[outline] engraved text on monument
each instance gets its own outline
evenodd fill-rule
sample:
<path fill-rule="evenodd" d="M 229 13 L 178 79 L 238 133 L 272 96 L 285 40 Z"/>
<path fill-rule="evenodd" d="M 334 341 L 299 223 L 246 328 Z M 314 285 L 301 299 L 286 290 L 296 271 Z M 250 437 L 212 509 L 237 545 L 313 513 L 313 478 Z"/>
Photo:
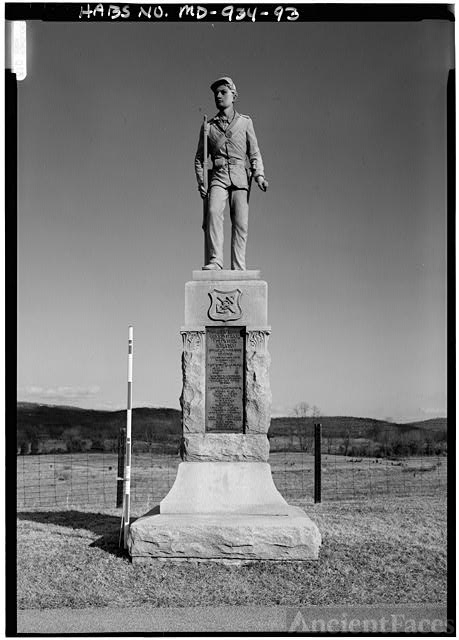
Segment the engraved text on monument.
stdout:
<path fill-rule="evenodd" d="M 240 327 L 207 327 L 206 332 L 206 431 L 242 432 L 244 425 L 244 412 L 243 408 L 244 384 L 244 330 Z"/>

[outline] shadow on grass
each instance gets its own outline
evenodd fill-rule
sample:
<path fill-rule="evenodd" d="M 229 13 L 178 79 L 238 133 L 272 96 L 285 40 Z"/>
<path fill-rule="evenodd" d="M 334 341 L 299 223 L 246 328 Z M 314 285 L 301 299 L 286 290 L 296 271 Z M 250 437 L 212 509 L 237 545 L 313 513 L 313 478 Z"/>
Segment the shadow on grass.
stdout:
<path fill-rule="evenodd" d="M 64 511 L 42 511 L 20 512 L 17 515 L 18 520 L 30 521 L 42 524 L 48 524 L 71 528 L 72 529 L 85 529 L 101 537 L 94 541 L 89 546 L 93 548 L 99 548 L 106 552 L 119 557 L 123 557 L 127 556 L 127 552 L 119 546 L 121 517 L 99 513 L 85 512 L 74 510 L 66 510 Z M 132 523 L 138 518 L 131 518 L 131 525 Z M 149 515 L 157 511 L 154 508 Z"/>

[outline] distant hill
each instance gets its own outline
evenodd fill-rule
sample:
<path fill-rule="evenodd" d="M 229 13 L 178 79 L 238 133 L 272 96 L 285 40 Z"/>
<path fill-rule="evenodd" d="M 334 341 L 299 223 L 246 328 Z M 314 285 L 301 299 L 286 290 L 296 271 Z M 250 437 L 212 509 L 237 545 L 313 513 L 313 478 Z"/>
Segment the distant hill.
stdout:
<path fill-rule="evenodd" d="M 406 433 L 413 430 L 418 430 L 427 432 L 442 431 L 446 433 L 447 427 L 447 418 L 438 418 L 422 421 L 410 423 L 398 423 L 368 418 L 341 416 L 336 416 L 330 417 L 322 416 L 320 417 L 308 417 L 304 418 L 290 417 L 284 417 L 272 418 L 271 423 L 270 432 L 271 436 L 281 435 L 292 430 L 296 430 L 300 427 L 312 429 L 314 424 L 319 423 L 322 425 L 322 431 L 323 435 L 337 435 L 342 434 L 348 431 L 356 437 L 359 433 L 363 437 L 368 437 L 368 435 L 374 432 L 391 431 L 399 433 Z"/>
<path fill-rule="evenodd" d="M 77 426 L 88 426 L 103 425 L 109 430 L 123 426 L 126 421 L 126 410 L 110 411 L 86 409 L 72 406 L 52 405 L 23 402 L 18 402 L 17 407 L 17 413 L 18 425 L 29 426 L 34 428 L 39 425 L 49 427 L 54 425 Z M 180 423 L 180 410 L 168 408 L 134 408 L 133 413 L 140 425 L 152 421 L 167 425 Z"/>
<path fill-rule="evenodd" d="M 23 453 L 33 453 L 57 451 L 116 450 L 118 435 L 126 423 L 126 410 L 108 411 L 84 409 L 78 407 L 19 402 L 17 406 L 17 449 Z M 405 424 L 401 424 L 373 419 L 341 416 L 325 417 L 317 418 L 276 417 L 272 419 L 269 435 L 273 448 L 298 447 L 304 450 L 310 447 L 314 423 L 321 422 L 323 439 L 328 442 L 329 450 L 333 439 L 335 450 L 351 451 L 350 438 L 354 443 L 354 449 L 359 442 L 371 442 L 375 445 L 383 443 L 387 449 L 387 442 L 416 441 L 446 442 L 447 419 L 439 418 Z M 143 446 L 150 450 L 161 447 L 176 450 L 181 433 L 181 413 L 175 408 L 133 408 L 132 417 L 132 441 L 139 451 Z"/>
<path fill-rule="evenodd" d="M 407 427 L 411 427 L 418 428 L 423 430 L 432 431 L 446 431 L 447 427 L 447 418 L 438 417 L 421 421 L 413 422 L 404 424 L 401 426 Z"/>
<path fill-rule="evenodd" d="M 116 442 L 121 429 L 126 426 L 126 410 L 112 411 L 93 410 L 76 407 L 51 405 L 21 402 L 17 406 L 17 443 L 19 448 L 23 442 L 34 442 L 55 441 L 57 450 L 63 447 L 57 444 L 66 443 L 66 447 L 77 446 L 77 440 L 85 441 L 85 447 L 112 449 L 116 446 Z M 167 408 L 135 408 L 132 412 L 132 439 L 148 442 L 178 442 L 181 430 L 181 416 L 179 410 Z"/>

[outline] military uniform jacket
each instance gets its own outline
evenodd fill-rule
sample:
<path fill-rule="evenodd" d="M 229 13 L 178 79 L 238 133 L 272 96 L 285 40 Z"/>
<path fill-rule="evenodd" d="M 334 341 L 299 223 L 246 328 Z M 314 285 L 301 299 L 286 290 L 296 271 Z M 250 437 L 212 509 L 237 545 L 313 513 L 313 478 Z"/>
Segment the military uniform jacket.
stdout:
<path fill-rule="evenodd" d="M 208 121 L 208 152 L 211 157 L 213 166 L 209 178 L 209 187 L 219 185 L 227 188 L 231 186 L 238 188 L 248 188 L 247 158 L 254 177 L 264 175 L 264 168 L 252 121 L 249 116 L 240 114 L 235 111 L 233 118 L 226 128 L 222 125 L 218 115 Z M 195 158 L 195 169 L 198 185 L 203 185 L 204 165 L 204 128 L 202 124 L 200 133 L 198 146 Z"/>

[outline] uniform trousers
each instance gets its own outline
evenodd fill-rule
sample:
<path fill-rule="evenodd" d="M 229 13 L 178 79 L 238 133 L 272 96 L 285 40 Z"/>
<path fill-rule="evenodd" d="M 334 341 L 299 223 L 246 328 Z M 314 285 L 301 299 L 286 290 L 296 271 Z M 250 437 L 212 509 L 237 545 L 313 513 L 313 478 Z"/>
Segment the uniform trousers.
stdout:
<path fill-rule="evenodd" d="M 217 264 L 223 269 L 224 216 L 224 211 L 228 198 L 229 200 L 231 221 L 232 225 L 231 250 L 231 270 L 246 270 L 245 258 L 248 229 L 248 190 L 243 188 L 227 187 L 212 185 L 209 192 L 207 219 L 207 245 L 209 262 Z"/>

